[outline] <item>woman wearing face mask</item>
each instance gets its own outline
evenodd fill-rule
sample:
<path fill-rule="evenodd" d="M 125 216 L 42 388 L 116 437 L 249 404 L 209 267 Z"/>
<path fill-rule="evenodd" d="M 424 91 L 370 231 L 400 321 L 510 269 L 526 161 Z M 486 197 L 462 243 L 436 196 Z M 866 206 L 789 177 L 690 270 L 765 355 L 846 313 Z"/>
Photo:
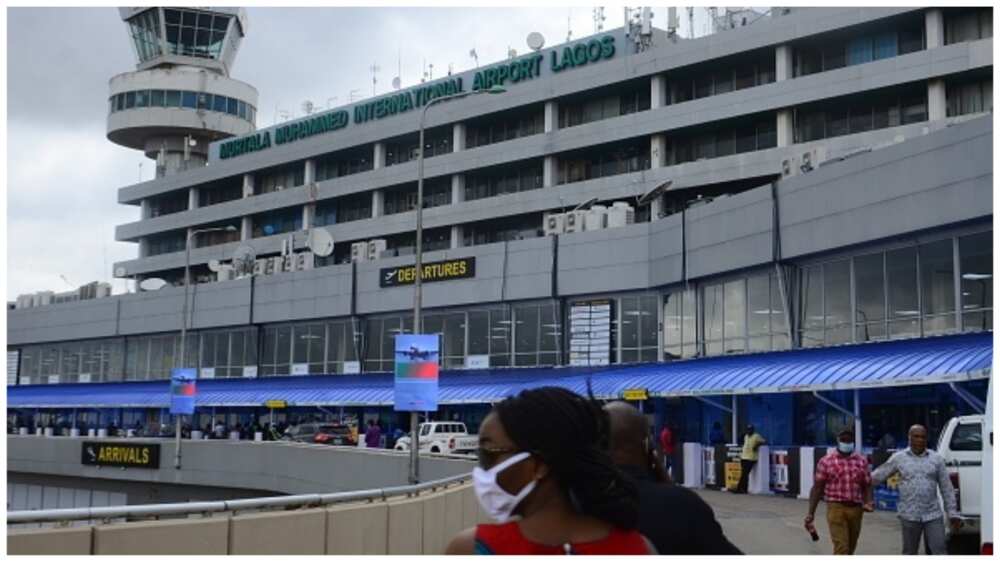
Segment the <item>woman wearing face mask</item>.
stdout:
<path fill-rule="evenodd" d="M 655 554 L 653 547 L 636 529 L 638 513 L 638 495 L 636 489 L 613 464 L 606 450 L 608 430 L 607 415 L 598 404 L 562 388 L 544 387 L 525 391 L 496 405 L 480 426 L 479 466 L 474 469 L 474 485 L 479 504 L 497 524 L 484 524 L 461 532 L 448 544 L 447 554 Z"/>

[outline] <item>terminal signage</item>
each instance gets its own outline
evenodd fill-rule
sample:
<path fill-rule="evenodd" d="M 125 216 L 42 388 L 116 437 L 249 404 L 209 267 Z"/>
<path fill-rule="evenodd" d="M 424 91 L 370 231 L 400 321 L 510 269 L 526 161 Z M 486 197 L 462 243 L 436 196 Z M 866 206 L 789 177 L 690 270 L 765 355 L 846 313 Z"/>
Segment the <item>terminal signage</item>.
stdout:
<path fill-rule="evenodd" d="M 133 444 L 98 442 L 90 442 L 84 441 L 82 445 L 81 456 L 82 464 L 96 466 L 110 466 L 136 468 L 158 469 L 160 465 L 160 444 Z"/>
<path fill-rule="evenodd" d="M 475 278 L 475 257 L 462 258 L 428 263 L 422 265 L 422 283 L 427 283 L 457 279 Z M 380 272 L 380 288 L 391 287 L 414 284 L 416 273 L 414 265 L 389 268 L 382 268 Z"/>
<path fill-rule="evenodd" d="M 309 116 L 294 122 L 221 142 L 219 146 L 218 158 L 223 160 L 265 150 L 275 145 L 280 145 L 346 128 L 352 123 L 360 124 L 401 114 L 424 106 L 433 99 L 466 92 L 466 88 L 476 91 L 533 79 L 542 75 L 544 55 L 533 53 L 489 66 L 473 73 L 471 85 L 460 76 L 448 77 L 430 84 L 423 84 L 354 105 L 351 111 L 340 109 Z M 616 55 L 615 35 L 609 34 L 549 50 L 549 72 L 555 73 L 612 58 Z"/>
<path fill-rule="evenodd" d="M 422 412 L 437 411 L 438 398 L 439 354 L 439 337 L 435 334 L 409 334 L 395 336 L 394 403 L 394 411 L 418 411 Z"/>
<path fill-rule="evenodd" d="M 623 391 L 623 400 L 644 400 L 648 399 L 648 394 L 647 389 L 628 389 Z"/>
<path fill-rule="evenodd" d="M 287 402 L 284 400 L 267 400 L 264 404 L 265 407 L 273 409 L 282 409 L 287 407 Z"/>
<path fill-rule="evenodd" d="M 170 413 L 174 415 L 193 415 L 195 407 L 196 383 L 197 377 L 197 369 L 191 368 L 174 368 L 171 372 L 170 401 Z"/>

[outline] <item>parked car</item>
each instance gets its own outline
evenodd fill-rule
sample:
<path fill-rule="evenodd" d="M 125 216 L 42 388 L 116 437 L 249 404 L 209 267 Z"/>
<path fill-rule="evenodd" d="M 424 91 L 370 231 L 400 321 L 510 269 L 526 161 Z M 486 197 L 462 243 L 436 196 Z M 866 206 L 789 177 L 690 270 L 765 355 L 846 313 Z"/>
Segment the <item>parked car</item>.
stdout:
<path fill-rule="evenodd" d="M 357 441 L 350 426 L 339 424 L 325 424 L 320 425 L 314 437 L 314 443 L 348 446 L 357 446 Z"/>
<path fill-rule="evenodd" d="M 984 428 L 987 438 L 983 440 L 982 483 L 982 497 L 986 500 L 982 506 L 981 515 L 980 552 L 984 555 L 993 555 L 993 506 L 992 502 L 993 494 L 993 431 L 992 408 L 992 393 L 990 388 L 988 394 L 984 417 Z"/>
<path fill-rule="evenodd" d="M 956 534 L 949 529 L 949 542 L 953 542 L 964 535 L 976 535 L 980 534 L 983 499 L 983 454 L 984 450 L 983 435 L 991 432 L 991 428 L 984 431 L 984 415 L 969 415 L 952 418 L 948 421 L 939 437 L 936 450 L 944 458 L 952 484 L 955 488 L 959 514 L 963 524 Z"/>
<path fill-rule="evenodd" d="M 292 426 L 286 429 L 281 438 L 282 440 L 306 443 L 314 443 L 316 435 L 320 432 L 320 426 L 326 424 L 314 423 L 304 423 Z"/>
<path fill-rule="evenodd" d="M 419 425 L 419 449 L 423 452 L 451 454 L 462 454 L 473 453 L 478 447 L 478 437 L 469 434 L 464 423 L 458 422 L 428 422 Z M 410 451 L 411 437 L 407 435 L 400 438 L 396 443 L 394 449 L 398 451 Z"/>

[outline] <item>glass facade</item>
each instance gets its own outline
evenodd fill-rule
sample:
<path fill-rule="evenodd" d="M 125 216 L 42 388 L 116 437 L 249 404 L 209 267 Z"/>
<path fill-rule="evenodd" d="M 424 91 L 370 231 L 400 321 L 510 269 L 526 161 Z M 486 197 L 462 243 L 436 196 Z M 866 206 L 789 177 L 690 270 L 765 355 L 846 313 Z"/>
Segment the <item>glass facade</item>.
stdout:
<path fill-rule="evenodd" d="M 928 120 L 927 97 L 927 87 L 922 84 L 826 100 L 797 108 L 793 112 L 795 142 L 804 142 L 921 122 Z"/>
<path fill-rule="evenodd" d="M 892 29 L 857 33 L 848 36 L 832 34 L 821 41 L 808 41 L 795 46 L 793 54 L 793 72 L 795 77 L 861 64 L 914 52 L 925 49 L 923 17 L 895 24 Z"/>
<path fill-rule="evenodd" d="M 241 100 L 211 93 L 175 90 L 137 90 L 117 94 L 109 98 L 109 112 L 113 113 L 124 110 L 151 107 L 182 108 L 227 113 L 255 124 L 256 108 L 250 104 Z"/>
<path fill-rule="evenodd" d="M 204 58 L 219 59 L 232 16 L 182 9 L 164 8 L 164 15 L 168 50 L 171 54 Z"/>
<path fill-rule="evenodd" d="M 144 62 L 161 55 L 161 42 L 162 36 L 158 9 L 150 9 L 139 14 L 128 21 L 130 33 L 140 62 Z"/>
<path fill-rule="evenodd" d="M 52 380 L 61 383 L 111 382 L 122 380 L 124 371 L 124 338 L 65 342 L 26 346 L 21 349 L 21 360 L 19 374 L 21 384 L 47 384 Z"/>

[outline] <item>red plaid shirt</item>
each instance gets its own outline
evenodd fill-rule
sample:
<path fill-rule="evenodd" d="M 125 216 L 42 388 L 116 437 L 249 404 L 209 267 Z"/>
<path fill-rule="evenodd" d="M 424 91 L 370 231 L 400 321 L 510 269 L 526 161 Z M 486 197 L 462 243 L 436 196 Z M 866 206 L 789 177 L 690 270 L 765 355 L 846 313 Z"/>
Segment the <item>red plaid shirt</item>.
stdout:
<path fill-rule="evenodd" d="M 824 497 L 827 502 L 847 502 L 859 504 L 863 503 L 863 488 L 871 483 L 871 476 L 869 471 L 867 459 L 856 452 L 846 457 L 837 452 L 832 452 L 821 458 L 817 466 L 814 479 L 816 483 L 826 482 Z"/>

